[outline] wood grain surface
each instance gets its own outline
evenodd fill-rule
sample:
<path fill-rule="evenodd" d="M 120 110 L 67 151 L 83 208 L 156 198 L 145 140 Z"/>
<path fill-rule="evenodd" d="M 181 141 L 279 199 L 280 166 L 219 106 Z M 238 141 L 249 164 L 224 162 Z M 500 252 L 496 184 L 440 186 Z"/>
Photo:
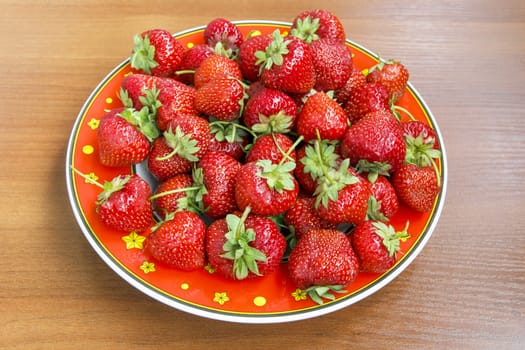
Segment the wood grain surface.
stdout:
<path fill-rule="evenodd" d="M 0 171 L 0 349 L 305 349 L 320 348 L 349 349 L 524 349 L 525 345 L 525 4 L 522 0 L 417 1 L 222 1 L 0 1 L 0 44 L 0 145 L 2 152 Z M 411 81 L 427 102 L 439 122 L 448 154 L 449 184 L 445 207 L 435 231 L 424 250 L 402 274 L 383 289 L 355 305 L 316 319 L 273 325 L 247 325 L 207 320 L 170 308 L 140 293 L 111 271 L 86 242 L 74 218 L 67 197 L 64 172 L 66 149 L 73 123 L 90 92 L 107 73 L 129 55 L 134 34 L 160 26 L 174 32 L 205 24 L 214 18 L 290 20 L 302 10 L 325 7 L 339 16 L 350 39 L 378 53 L 401 60 L 411 71 Z"/>

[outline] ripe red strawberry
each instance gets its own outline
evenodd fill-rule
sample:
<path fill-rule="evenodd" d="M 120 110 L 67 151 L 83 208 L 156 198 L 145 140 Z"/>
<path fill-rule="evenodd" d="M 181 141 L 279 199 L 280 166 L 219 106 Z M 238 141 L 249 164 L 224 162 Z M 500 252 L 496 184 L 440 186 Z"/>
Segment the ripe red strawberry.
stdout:
<path fill-rule="evenodd" d="M 296 130 L 299 135 L 303 136 L 305 141 L 315 140 L 319 137 L 325 140 L 337 140 L 341 138 L 347 129 L 348 123 L 347 117 L 342 107 L 325 93 L 321 91 L 313 94 L 307 99 L 298 117 L 296 125 Z"/>
<path fill-rule="evenodd" d="M 367 83 L 355 87 L 351 91 L 344 108 L 347 115 L 351 123 L 355 123 L 364 116 L 372 112 L 387 110 L 389 111 L 390 107 L 388 99 L 388 91 L 382 84 L 374 83 Z"/>
<path fill-rule="evenodd" d="M 325 91 L 336 90 L 342 88 L 350 77 L 352 70 L 352 56 L 350 51 L 346 44 L 336 39 L 323 38 L 314 41 L 310 44 L 316 75 L 316 83 L 314 88 L 319 91 Z"/>
<path fill-rule="evenodd" d="M 365 179 L 361 177 L 350 168 L 348 168 L 348 163 L 345 159 L 337 171 L 333 171 L 327 176 L 320 178 L 318 188 L 315 194 L 317 197 L 317 213 L 323 219 L 336 224 L 344 223 L 357 225 L 365 221 L 367 212 L 369 198 L 371 194 L 370 185 Z"/>
<path fill-rule="evenodd" d="M 433 208 L 435 200 L 440 190 L 440 182 L 436 174 L 435 169 L 431 166 L 420 167 L 413 164 L 406 164 L 392 174 L 392 182 L 400 201 L 409 207 L 417 211 L 424 212 L 429 211 Z"/>
<path fill-rule="evenodd" d="M 117 108 L 105 113 L 102 117 L 97 132 L 97 139 L 99 151 L 99 160 L 104 166 L 115 167 L 128 166 L 142 162 L 147 157 L 150 150 L 150 141 L 159 134 L 146 107 L 139 112 L 133 109 Z"/>
<path fill-rule="evenodd" d="M 288 210 L 295 201 L 298 195 L 299 189 L 297 182 L 293 177 L 292 172 L 295 166 L 295 162 L 290 161 L 280 164 L 274 164 L 269 160 L 259 160 L 261 161 L 245 163 L 237 173 L 235 185 L 235 195 L 237 206 L 243 211 L 249 206 L 254 214 L 270 216 L 278 215 Z"/>
<path fill-rule="evenodd" d="M 153 201 L 153 205 L 158 214 L 164 217 L 166 213 L 170 213 L 182 210 L 190 210 L 193 206 L 189 204 L 192 203 L 191 199 L 192 195 L 193 181 L 192 176 L 187 173 L 182 173 L 173 176 L 158 185 L 153 195 L 150 199 Z"/>
<path fill-rule="evenodd" d="M 340 292 L 344 292 L 343 288 L 349 285 L 357 278 L 359 271 L 359 262 L 352 248 L 350 241 L 343 232 L 333 229 L 312 229 L 305 234 L 297 243 L 295 247 L 291 252 L 288 261 L 288 265 L 289 275 L 294 284 L 299 288 L 306 291 L 309 296 L 320 305 L 324 302 L 321 298 L 336 299 L 329 291 Z"/>
<path fill-rule="evenodd" d="M 234 212 L 237 208 L 234 191 L 235 183 L 235 177 L 242 164 L 227 154 L 220 152 L 208 151 L 200 160 L 198 164 L 198 169 L 200 169 L 202 178 L 202 184 L 205 189 L 202 199 L 203 205 L 206 210 L 206 215 L 211 218 L 215 219 L 224 217 L 229 213 Z"/>
<path fill-rule="evenodd" d="M 188 49 L 184 54 L 175 74 L 173 78 L 186 84 L 192 85 L 194 81 L 194 72 L 200 65 L 205 59 L 214 54 L 213 48 L 206 44 L 197 44 Z"/>
<path fill-rule="evenodd" d="M 369 219 L 376 220 L 387 221 L 395 215 L 399 208 L 399 200 L 392 184 L 385 176 L 379 175 L 371 184 L 372 195 L 369 199 L 368 215 Z"/>
<path fill-rule="evenodd" d="M 301 145 L 297 148 L 296 155 L 297 160 L 296 164 L 296 168 L 294 170 L 294 175 L 300 186 L 302 192 L 311 196 L 315 191 L 317 187 L 317 183 L 315 179 L 311 176 L 309 172 L 305 172 L 305 164 L 303 163 L 303 159 L 306 159 L 306 149 L 308 145 L 306 143 Z"/>
<path fill-rule="evenodd" d="M 436 135 L 434 130 L 427 124 L 422 121 L 418 120 L 409 120 L 411 121 L 401 122 L 401 126 L 405 140 L 408 138 L 414 138 L 421 137 L 422 139 L 422 144 L 427 145 L 436 150 L 440 150 L 439 141 Z"/>
<path fill-rule="evenodd" d="M 197 162 L 206 152 L 208 148 L 210 137 L 210 130 L 208 121 L 200 117 L 184 116 L 186 117 L 179 116 L 170 122 L 168 129 L 163 135 L 154 141 L 152 147 L 148 160 L 148 166 L 150 171 L 159 181 L 163 181 L 177 174 L 190 172 L 192 163 Z"/>
<path fill-rule="evenodd" d="M 264 51 L 271 42 L 273 38 L 269 35 L 256 35 L 248 38 L 242 43 L 239 49 L 239 53 L 238 60 L 240 69 L 242 73 L 244 79 L 249 81 L 254 82 L 259 80 L 260 65 L 256 63 L 258 58 L 255 56 L 255 52 L 260 51 Z"/>
<path fill-rule="evenodd" d="M 207 116 L 211 116 L 219 120 L 226 121 L 232 121 L 239 118 L 243 110 L 244 102 L 247 97 L 244 84 L 239 79 L 223 76 L 221 77 L 216 77 L 206 83 L 197 89 L 195 96 L 195 105 L 196 109 Z"/>
<path fill-rule="evenodd" d="M 343 25 L 337 16 L 328 10 L 322 9 L 317 9 L 313 10 L 307 10 L 302 12 L 294 18 L 291 30 L 292 35 L 296 36 L 309 43 L 321 38 L 325 38 L 336 39 L 342 42 L 346 41 L 346 36 Z"/>
<path fill-rule="evenodd" d="M 228 20 L 223 18 L 215 18 L 207 24 L 203 34 L 205 43 L 214 49 L 219 43 L 227 51 L 231 52 L 232 57 L 236 57 L 238 54 L 239 48 L 242 44 L 244 40 L 243 36 L 239 28 L 235 24 Z"/>
<path fill-rule="evenodd" d="M 257 138 L 247 155 L 245 162 L 255 162 L 261 160 L 270 160 L 274 165 L 284 160 L 289 161 L 296 161 L 296 154 L 293 142 L 287 135 L 277 133 L 275 134 L 267 134 Z"/>
<path fill-rule="evenodd" d="M 334 97 L 337 102 L 344 107 L 351 94 L 353 90 L 362 85 L 366 84 L 366 76 L 362 72 L 362 71 L 353 65 L 351 69 L 350 76 L 342 87 L 334 91 Z"/>
<path fill-rule="evenodd" d="M 243 124 L 258 133 L 287 133 L 292 129 L 296 121 L 298 109 L 293 99 L 285 93 L 279 90 L 263 87 L 254 94 L 247 100 L 242 117 Z"/>
<path fill-rule="evenodd" d="M 238 65 L 237 61 L 218 54 L 214 54 L 205 59 L 195 71 L 194 76 L 194 86 L 198 89 L 206 83 L 215 78 L 224 76 L 242 80 L 242 74 Z"/>
<path fill-rule="evenodd" d="M 250 143 L 250 138 L 247 132 L 241 128 L 239 128 L 237 123 L 233 122 L 227 122 L 215 121 L 209 124 L 211 133 L 210 143 L 208 147 L 208 151 L 216 151 L 226 153 L 235 159 L 240 160 L 245 156 L 245 149 Z"/>
<path fill-rule="evenodd" d="M 241 217 L 231 214 L 222 219 L 216 220 L 209 225 L 206 235 L 206 252 L 210 264 L 219 274 L 227 278 L 236 280 L 251 279 L 260 276 L 266 276 L 278 268 L 286 247 L 286 242 L 275 223 L 271 219 L 261 216 L 251 215 L 247 209 Z"/>
<path fill-rule="evenodd" d="M 262 83 L 267 87 L 281 90 L 290 93 L 307 93 L 314 87 L 316 79 L 312 55 L 308 46 L 305 42 L 292 36 L 287 36 L 284 40 L 278 29 L 272 35 L 272 41 L 267 47 L 265 51 L 257 51 L 255 54 L 258 59 L 257 64 L 262 64 L 261 79 Z"/>
<path fill-rule="evenodd" d="M 77 173 L 91 183 L 104 189 L 97 197 L 98 201 L 96 210 L 102 223 L 115 230 L 129 232 L 133 231 L 140 232 L 145 231 L 153 222 L 153 212 L 152 205 L 149 199 L 151 192 L 150 186 L 146 181 L 136 174 L 128 175 L 121 175 L 117 176 L 108 182 L 106 181 L 103 185 L 74 169 Z"/>
<path fill-rule="evenodd" d="M 313 197 L 307 196 L 299 196 L 296 201 L 289 210 L 285 213 L 284 222 L 295 236 L 296 240 L 298 240 L 311 229 L 329 228 L 336 229 L 336 225 L 322 219 L 317 215 L 314 204 L 315 200 Z"/>
<path fill-rule="evenodd" d="M 394 103 L 401 99 L 405 91 L 409 77 L 409 73 L 405 66 L 399 62 L 394 60 L 384 61 L 381 60 L 379 63 L 371 68 L 367 76 L 367 81 L 373 83 L 380 83 L 387 88 L 389 96 L 388 98 L 391 103 Z"/>
<path fill-rule="evenodd" d="M 351 243 L 353 248 L 359 259 L 360 270 L 364 272 L 379 273 L 384 273 L 396 263 L 400 249 L 400 241 L 403 241 L 410 237 L 406 230 L 398 232 L 391 226 L 379 221 L 371 221 L 369 220 L 357 226 L 352 230 L 351 237 Z"/>
<path fill-rule="evenodd" d="M 199 114 L 194 105 L 195 95 L 195 89 L 171 78 L 155 77 L 142 74 L 132 74 L 124 78 L 121 84 L 121 89 L 120 96 L 123 101 L 124 105 L 139 108 L 148 107 L 151 112 L 156 115 L 156 121 L 158 128 L 162 131 L 166 130 L 170 121 L 178 116 L 184 116 L 188 115 L 197 117 Z M 128 99 L 132 102 L 127 101 Z"/>
<path fill-rule="evenodd" d="M 342 156 L 350 159 L 352 165 L 358 165 L 363 166 L 363 162 L 367 164 L 366 171 L 371 172 L 375 166 L 377 172 L 393 172 L 402 166 L 404 162 L 406 153 L 406 148 L 400 125 L 391 111 L 376 111 L 368 114 L 347 129 L 341 143 L 341 152 Z"/>
<path fill-rule="evenodd" d="M 147 238 L 145 247 L 147 252 L 155 259 L 163 264 L 173 268 L 185 271 L 190 271 L 204 267 L 205 261 L 205 248 L 206 226 L 202 219 L 195 213 L 187 211 L 181 211 L 168 214 L 165 220 L 151 230 L 152 231 Z"/>
<path fill-rule="evenodd" d="M 136 69 L 147 74 L 158 76 L 171 76 L 181 62 L 183 54 L 185 50 L 181 43 L 176 40 L 169 31 L 162 29 L 152 29 L 134 37 L 134 47 L 130 59 L 131 66 Z"/>

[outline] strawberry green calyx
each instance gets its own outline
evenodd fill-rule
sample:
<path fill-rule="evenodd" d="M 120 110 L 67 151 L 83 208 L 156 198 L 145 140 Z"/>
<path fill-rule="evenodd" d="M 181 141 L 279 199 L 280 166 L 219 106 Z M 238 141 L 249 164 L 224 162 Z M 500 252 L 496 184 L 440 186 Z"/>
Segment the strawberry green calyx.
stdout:
<path fill-rule="evenodd" d="M 391 165 L 387 163 L 374 161 L 375 162 L 370 162 L 366 160 L 359 160 L 356 166 L 357 173 L 368 173 L 368 179 L 371 183 L 375 183 L 379 175 L 389 176 L 389 172 L 391 168 Z"/>
<path fill-rule="evenodd" d="M 165 214 L 164 219 L 159 221 L 151 228 L 151 232 L 155 232 L 157 230 L 165 223 L 174 219 L 175 215 L 176 212 L 169 212 Z"/>
<path fill-rule="evenodd" d="M 145 106 L 149 108 L 150 112 L 153 116 L 156 116 L 158 110 L 162 105 L 163 104 L 159 101 L 159 97 L 160 91 L 154 86 L 150 89 L 143 88 L 142 91 L 143 95 L 139 96 L 139 101 Z"/>
<path fill-rule="evenodd" d="M 275 190 L 280 193 L 286 190 L 290 191 L 295 188 L 294 178 L 292 172 L 295 168 L 296 165 L 295 162 L 290 161 L 280 164 L 273 164 L 270 160 L 264 159 L 260 160 L 256 163 L 261 169 L 259 175 L 262 178 L 266 179 L 267 184 L 270 189 Z"/>
<path fill-rule="evenodd" d="M 338 168 L 325 169 L 323 175 L 318 180 L 318 185 L 313 195 L 316 196 L 315 205 L 316 209 L 321 203 L 324 207 L 328 207 L 329 201 L 337 201 L 341 190 L 348 185 L 357 183 L 360 180 L 349 171 L 349 159 L 345 159 Z"/>
<path fill-rule="evenodd" d="M 319 37 L 316 33 L 320 26 L 319 22 L 319 18 L 312 19 L 311 16 L 307 16 L 303 19 L 297 19 L 296 27 L 291 30 L 291 35 L 296 37 L 304 41 L 309 44 L 314 41 L 319 39 Z"/>
<path fill-rule="evenodd" d="M 396 232 L 394 228 L 390 225 L 387 226 L 384 222 L 373 222 L 372 224 L 375 228 L 375 233 L 383 239 L 382 243 L 388 251 L 390 257 L 394 256 L 400 249 L 400 241 L 404 241 L 410 238 L 410 234 L 407 232 L 409 224 L 409 222 L 407 222 L 405 227 L 402 231 Z"/>
<path fill-rule="evenodd" d="M 216 140 L 220 142 L 227 141 L 228 143 L 241 142 L 243 141 L 243 137 L 249 134 L 255 138 L 258 135 L 255 132 L 243 125 L 236 122 L 237 121 L 230 122 L 226 121 L 214 120 L 209 124 L 211 133 L 214 134 Z"/>
<path fill-rule="evenodd" d="M 272 42 L 267 46 L 265 51 L 256 51 L 255 54 L 257 60 L 255 64 L 260 66 L 259 75 L 263 69 L 267 70 L 271 69 L 273 65 L 282 65 L 284 61 L 283 56 L 289 53 L 287 46 L 292 40 L 287 40 L 285 41 L 281 35 L 280 31 L 277 28 L 272 34 Z"/>
<path fill-rule="evenodd" d="M 257 123 L 252 126 L 252 130 L 258 134 L 281 133 L 285 134 L 291 132 L 292 122 L 292 116 L 286 115 L 285 111 L 281 109 L 277 114 L 273 114 L 269 116 L 266 116 L 262 114 L 259 114 L 259 123 Z"/>
<path fill-rule="evenodd" d="M 155 158 L 160 161 L 168 159 L 176 155 L 186 159 L 191 162 L 195 162 L 199 160 L 195 155 L 200 149 L 197 141 L 193 139 L 191 134 L 185 134 L 179 126 L 176 127 L 175 132 L 173 132 L 171 126 L 170 126 L 168 130 L 163 133 L 163 135 L 165 138 L 167 145 L 172 148 L 172 152 L 164 156 Z"/>
<path fill-rule="evenodd" d="M 246 229 L 244 223 L 250 211 L 250 207 L 247 207 L 240 218 L 233 214 L 227 215 L 225 219 L 228 227 L 228 231 L 225 235 L 226 241 L 223 246 L 224 253 L 220 257 L 233 260 L 233 270 L 235 278 L 239 280 L 245 279 L 250 272 L 260 277 L 257 261 L 267 262 L 266 254 L 248 244 L 256 239 L 256 232 L 250 228 Z"/>
<path fill-rule="evenodd" d="M 150 109 L 148 107 L 144 107 L 139 111 L 133 108 L 126 108 L 121 112 L 119 114 L 120 117 L 124 119 L 129 123 L 137 127 L 141 133 L 147 137 L 150 142 L 157 138 L 161 134 L 156 124 L 154 115 L 150 113 Z"/>
<path fill-rule="evenodd" d="M 309 173 L 313 180 L 316 180 L 325 174 L 327 168 L 336 168 L 339 156 L 335 151 L 335 143 L 332 141 L 318 139 L 314 141 L 305 148 L 305 152 L 306 156 L 299 161 L 304 164 L 304 173 Z"/>
<path fill-rule="evenodd" d="M 148 74 L 151 74 L 151 69 L 158 66 L 158 62 L 156 62 L 154 58 L 155 54 L 155 48 L 150 42 L 148 34 L 143 37 L 137 34 L 134 38 L 134 46 L 133 51 L 130 58 L 130 63 L 132 67 L 136 69 L 141 70 Z"/>
<path fill-rule="evenodd" d="M 335 296 L 329 292 L 342 293 L 348 292 L 345 290 L 343 285 L 328 285 L 326 286 L 312 286 L 303 291 L 313 300 L 313 301 L 320 305 L 324 304 L 323 299 L 335 300 Z"/>
<path fill-rule="evenodd" d="M 133 108 L 133 101 L 130 97 L 128 91 L 122 88 L 120 88 L 119 94 L 118 96 L 124 107 L 129 108 Z"/>
<path fill-rule="evenodd" d="M 374 196 L 370 196 L 368 200 L 367 215 L 367 219 L 369 220 L 386 222 L 388 219 L 381 211 L 381 201 L 377 201 L 377 200 Z"/>
<path fill-rule="evenodd" d="M 409 136 L 405 135 L 406 153 L 405 159 L 405 163 L 414 164 L 420 167 L 423 167 L 431 165 L 436 173 L 437 183 L 438 187 L 441 187 L 440 173 L 436 163 L 434 160 L 440 157 L 441 153 L 439 149 L 434 149 L 434 142 L 433 138 L 431 138 L 424 140 L 422 135 L 418 135 L 417 137 Z"/>

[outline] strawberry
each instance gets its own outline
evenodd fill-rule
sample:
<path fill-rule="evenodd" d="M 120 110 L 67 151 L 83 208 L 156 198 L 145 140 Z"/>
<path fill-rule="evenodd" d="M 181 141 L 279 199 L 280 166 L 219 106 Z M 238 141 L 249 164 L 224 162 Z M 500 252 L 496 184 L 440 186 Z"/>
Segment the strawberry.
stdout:
<path fill-rule="evenodd" d="M 294 170 L 294 175 L 300 186 L 301 191 L 309 195 L 313 194 L 317 187 L 317 183 L 315 179 L 310 175 L 310 173 L 305 171 L 305 164 L 302 162 L 306 161 L 306 150 L 309 144 L 304 143 L 297 148 L 296 155 L 297 160 L 296 164 L 296 168 Z"/>
<path fill-rule="evenodd" d="M 290 278 L 297 287 L 305 291 L 310 298 L 321 305 L 323 302 L 322 298 L 331 299 L 335 299 L 334 295 L 329 292 L 332 291 L 340 293 L 345 292 L 344 287 L 349 285 L 357 278 L 359 271 L 359 264 L 358 259 L 353 250 L 350 241 L 344 233 L 334 229 L 312 229 L 303 235 L 289 255 L 288 264 L 288 269 Z"/>
<path fill-rule="evenodd" d="M 439 192 L 440 186 L 439 178 L 436 174 L 435 168 L 431 166 L 420 167 L 413 164 L 406 164 L 392 174 L 392 182 L 400 201 L 409 207 L 417 211 L 424 212 L 429 211 L 433 208 L 435 200 Z"/>
<path fill-rule="evenodd" d="M 211 136 L 208 151 L 217 151 L 225 153 L 229 155 L 235 159 L 240 160 L 245 156 L 245 149 L 250 145 L 250 139 L 248 133 L 235 122 L 230 122 L 214 121 L 210 123 Z"/>
<path fill-rule="evenodd" d="M 159 76 L 171 76 L 177 68 L 181 61 L 185 50 L 181 43 L 176 40 L 169 31 L 162 29 L 152 29 L 134 37 L 134 47 L 130 59 L 130 66 L 144 73 Z"/>
<path fill-rule="evenodd" d="M 205 261 L 205 248 L 206 226 L 202 219 L 195 213 L 187 211 L 181 211 L 168 214 L 165 219 L 153 228 L 146 241 L 145 250 L 155 259 L 163 264 L 173 268 L 185 271 L 192 271 L 204 267 Z"/>
<path fill-rule="evenodd" d="M 366 83 L 366 76 L 362 72 L 362 71 L 353 65 L 352 66 L 349 77 L 345 83 L 342 87 L 334 91 L 334 97 L 336 101 L 344 107 L 352 92 L 354 90 L 358 87 Z"/>
<path fill-rule="evenodd" d="M 138 175 L 134 174 L 130 175 L 118 175 L 111 180 L 100 184 L 92 178 L 84 174 L 73 168 L 73 171 L 82 177 L 88 182 L 101 188 L 102 190 L 97 197 L 96 210 L 102 223 L 115 230 L 129 232 L 133 231 L 140 232 L 145 231 L 153 222 L 153 209 L 149 198 L 151 191 L 149 184 Z"/>
<path fill-rule="evenodd" d="M 352 165 L 359 165 L 360 169 L 367 172 L 388 173 L 392 173 L 403 165 L 406 153 L 406 148 L 402 133 L 401 128 L 397 120 L 390 111 L 376 111 L 368 114 L 349 127 L 342 138 L 341 147 L 341 152 L 342 156 L 350 159 Z"/>
<path fill-rule="evenodd" d="M 382 84 L 376 83 L 365 83 L 352 89 L 346 102 L 344 109 L 351 123 L 355 123 L 365 115 L 377 111 L 390 110 L 390 107 L 388 99 L 388 91 Z"/>
<path fill-rule="evenodd" d="M 237 57 L 239 49 L 244 40 L 243 36 L 239 28 L 235 24 L 228 20 L 223 18 L 215 18 L 206 25 L 203 35 L 205 43 L 214 49 L 219 44 L 227 51 L 231 52 L 231 57 Z"/>
<path fill-rule="evenodd" d="M 188 49 L 184 54 L 180 63 L 173 77 L 173 78 L 186 84 L 192 85 L 194 82 L 194 72 L 201 64 L 205 59 L 214 54 L 213 48 L 206 44 L 197 44 Z"/>
<path fill-rule="evenodd" d="M 290 36 L 286 37 L 286 40 L 282 37 L 279 30 L 275 30 L 272 35 L 272 42 L 266 47 L 265 51 L 257 51 L 255 54 L 258 59 L 255 64 L 261 64 L 261 81 L 267 87 L 277 89 L 291 93 L 307 93 L 314 87 L 316 79 L 312 55 L 308 46 L 305 42 L 297 38 Z"/>
<path fill-rule="evenodd" d="M 295 162 L 289 161 L 278 164 L 274 164 L 269 160 L 259 160 L 259 161 L 245 163 L 237 173 L 235 184 L 235 197 L 238 208 L 244 210 L 249 206 L 254 214 L 270 216 L 278 215 L 288 210 L 295 201 L 299 191 L 298 185 L 291 172 L 292 172 L 295 166 Z"/>
<path fill-rule="evenodd" d="M 372 195 L 369 199 L 368 206 L 368 218 L 374 220 L 388 221 L 391 218 L 396 214 L 399 208 L 399 200 L 392 184 L 385 176 L 379 175 L 371 184 Z"/>
<path fill-rule="evenodd" d="M 400 249 L 400 241 L 404 241 L 410 237 L 405 228 L 403 231 L 398 232 L 391 226 L 379 221 L 367 221 L 353 228 L 351 235 L 351 243 L 354 250 L 359 259 L 360 270 L 364 272 L 377 273 L 384 273 L 396 263 Z"/>
<path fill-rule="evenodd" d="M 298 240 L 311 229 L 329 228 L 333 229 L 337 228 L 335 224 L 328 222 L 320 218 L 316 213 L 314 204 L 315 200 L 313 197 L 307 196 L 300 196 L 285 214 L 284 221 L 297 240 Z"/>
<path fill-rule="evenodd" d="M 308 43 L 310 43 L 321 38 L 335 39 L 342 42 L 345 42 L 346 36 L 343 25 L 337 16 L 328 10 L 322 9 L 317 9 L 313 10 L 307 10 L 302 12 L 294 18 L 292 23 L 291 34 L 302 39 Z"/>
<path fill-rule="evenodd" d="M 371 194 L 370 185 L 365 179 L 361 177 L 350 168 L 348 168 L 348 163 L 346 159 L 341 164 L 338 170 L 332 170 L 325 176 L 320 179 L 319 184 L 315 193 L 316 197 L 317 212 L 320 217 L 332 223 L 339 224 L 343 223 L 356 225 L 362 223 L 366 218 L 369 198 Z"/>
<path fill-rule="evenodd" d="M 247 100 L 242 117 L 242 121 L 244 125 L 258 133 L 287 133 L 292 129 L 295 124 L 298 110 L 297 106 L 292 98 L 284 92 L 274 89 L 263 87 L 254 94 Z"/>
<path fill-rule="evenodd" d="M 197 89 L 214 78 L 224 76 L 242 80 L 242 74 L 238 65 L 237 61 L 218 54 L 214 54 L 205 59 L 195 71 L 194 76 L 194 85 Z"/>
<path fill-rule="evenodd" d="M 187 173 L 181 173 L 175 175 L 160 183 L 150 198 L 153 202 L 155 210 L 163 217 L 168 213 L 170 213 L 185 210 L 193 211 L 199 213 L 202 209 L 195 200 L 195 193 L 199 188 L 194 186 L 194 182 L 191 175 Z"/>
<path fill-rule="evenodd" d="M 242 73 L 243 78 L 251 82 L 259 81 L 259 76 L 260 68 L 259 64 L 256 64 L 258 58 L 255 56 L 255 52 L 260 51 L 264 51 L 269 44 L 271 43 L 272 39 L 271 35 L 255 35 L 248 38 L 240 45 L 239 49 L 239 53 L 238 60 L 240 69 Z"/>
<path fill-rule="evenodd" d="M 207 116 L 211 116 L 219 120 L 226 121 L 232 121 L 239 118 L 242 113 L 244 106 L 244 102 L 247 97 L 245 90 L 245 86 L 240 80 L 230 77 L 223 76 L 216 77 L 198 88 L 195 95 L 195 105 L 196 109 Z"/>
<path fill-rule="evenodd" d="M 310 45 L 310 50 L 312 54 L 316 75 L 316 83 L 314 88 L 319 91 L 328 91 L 342 88 L 350 77 L 352 70 L 352 55 L 346 44 L 336 39 L 323 38 L 313 41 Z"/>
<path fill-rule="evenodd" d="M 414 138 L 421 137 L 422 144 L 429 145 L 431 149 L 440 150 L 439 142 L 436 135 L 434 130 L 428 125 L 422 121 L 418 120 L 411 120 L 409 121 L 403 122 L 400 124 L 406 141 L 409 138 Z"/>
<path fill-rule="evenodd" d="M 210 130 L 208 121 L 202 118 L 188 116 L 182 117 L 180 116 L 170 122 L 168 129 L 163 135 L 154 141 L 152 147 L 148 160 L 148 166 L 150 171 L 159 181 L 163 181 L 177 174 L 191 171 L 192 163 L 197 162 L 206 152 L 208 148 L 210 137 Z"/>
<path fill-rule="evenodd" d="M 294 143 L 287 135 L 276 133 L 274 134 L 266 134 L 256 139 L 246 157 L 246 162 L 255 162 L 261 160 L 270 160 L 272 164 L 277 164 L 283 160 L 287 160 L 295 162 L 296 158 L 296 153 L 294 149 Z"/>
<path fill-rule="evenodd" d="M 400 123 L 405 141 L 406 147 L 405 163 L 410 163 L 422 167 L 432 165 L 435 169 L 437 178 L 439 178 L 439 173 L 436 169 L 434 158 L 440 158 L 441 152 L 439 148 L 439 143 L 433 130 L 428 125 L 421 121 L 410 121 Z"/>
<path fill-rule="evenodd" d="M 315 140 L 319 137 L 326 140 L 337 140 L 341 138 L 347 129 L 348 124 L 348 120 L 343 108 L 328 95 L 324 92 L 316 92 L 307 99 L 297 119 L 296 130 L 299 135 L 303 136 L 305 141 Z"/>
<path fill-rule="evenodd" d="M 215 219 L 223 217 L 237 209 L 234 191 L 235 181 L 235 176 L 241 167 L 241 163 L 225 153 L 212 151 L 208 151 L 200 160 L 198 164 L 198 169 L 200 169 L 202 178 L 202 184 L 205 189 L 202 199 L 203 206 L 206 208 L 206 215 L 211 218 Z"/>
<path fill-rule="evenodd" d="M 270 218 L 249 214 L 249 209 L 246 209 L 241 217 L 229 213 L 225 218 L 214 221 L 209 226 L 206 233 L 206 252 L 210 265 L 221 275 L 227 278 L 237 280 L 250 279 L 260 276 L 266 276 L 278 268 L 286 247 L 286 241 L 279 231 L 277 226 Z"/>
<path fill-rule="evenodd" d="M 195 94 L 195 89 L 171 78 L 155 77 L 142 74 L 132 74 L 124 78 L 121 84 L 120 96 L 125 106 L 132 106 L 136 108 L 148 107 L 150 111 L 156 115 L 156 121 L 158 128 L 162 131 L 166 130 L 170 121 L 178 116 L 184 116 L 188 115 L 197 117 L 199 113 L 195 108 L 194 104 Z"/>
<path fill-rule="evenodd" d="M 392 104 L 400 100 L 404 94 L 409 77 L 409 73 L 405 66 L 399 62 L 394 60 L 384 61 L 380 59 L 380 62 L 371 68 L 370 68 L 366 78 L 368 82 L 382 84 L 388 91 L 388 99 Z"/>
<path fill-rule="evenodd" d="M 142 162 L 147 157 L 150 150 L 150 141 L 157 137 L 158 133 L 148 109 L 144 107 L 141 111 L 137 111 L 131 108 L 117 108 L 105 113 L 101 118 L 99 126 L 97 130 L 97 140 L 99 148 L 99 160 L 104 166 L 115 167 L 128 166 Z"/>

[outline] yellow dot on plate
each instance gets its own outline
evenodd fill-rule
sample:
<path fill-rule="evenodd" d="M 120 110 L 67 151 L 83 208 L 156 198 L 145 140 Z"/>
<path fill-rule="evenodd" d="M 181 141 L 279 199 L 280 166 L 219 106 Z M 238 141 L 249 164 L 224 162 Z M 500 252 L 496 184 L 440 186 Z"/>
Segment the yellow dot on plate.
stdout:
<path fill-rule="evenodd" d="M 281 34 L 282 37 L 284 37 L 288 35 L 288 31 L 283 31 Z"/>
<path fill-rule="evenodd" d="M 366 76 L 367 76 L 369 72 L 368 68 L 366 68 L 362 70 L 362 74 Z"/>
<path fill-rule="evenodd" d="M 265 297 L 261 296 L 258 296 L 253 299 L 253 303 L 257 306 L 263 306 L 265 305 L 267 301 Z"/>
<path fill-rule="evenodd" d="M 182 290 L 188 290 L 189 288 L 189 284 L 187 283 L 182 283 L 180 287 L 181 287 Z"/>
<path fill-rule="evenodd" d="M 82 152 L 87 155 L 89 155 L 93 153 L 94 151 L 94 147 L 91 145 L 86 145 L 82 147 Z"/>
<path fill-rule="evenodd" d="M 194 47 L 194 43 L 190 42 L 188 43 L 187 44 L 187 48 L 191 48 L 190 49 Z"/>
<path fill-rule="evenodd" d="M 111 97 L 107 97 L 109 98 L 106 98 L 105 102 L 108 104 L 110 104 L 114 101 L 113 100 Z"/>
<path fill-rule="evenodd" d="M 248 38 L 249 38 L 262 35 L 262 33 L 258 30 L 254 30 L 250 31 L 247 37 Z"/>

